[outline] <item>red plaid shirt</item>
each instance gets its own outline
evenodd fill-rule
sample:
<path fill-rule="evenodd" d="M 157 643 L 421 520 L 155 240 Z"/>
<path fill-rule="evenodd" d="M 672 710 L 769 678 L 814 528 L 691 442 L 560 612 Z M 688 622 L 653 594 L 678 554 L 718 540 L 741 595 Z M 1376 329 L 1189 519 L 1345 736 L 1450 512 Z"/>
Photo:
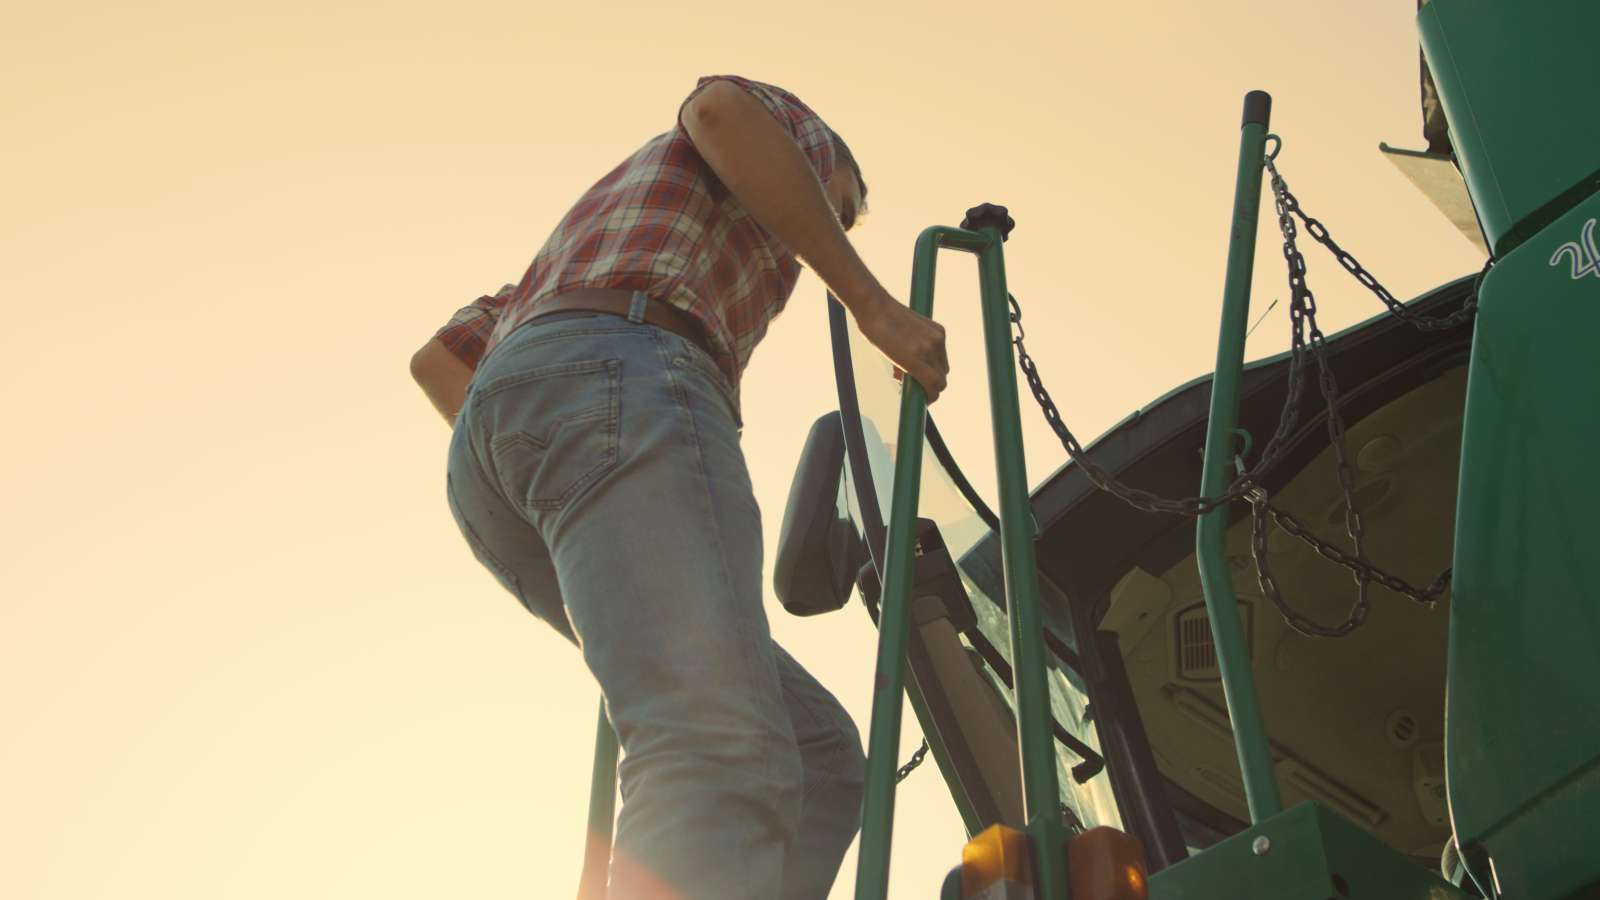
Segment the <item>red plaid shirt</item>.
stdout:
<path fill-rule="evenodd" d="M 459 310 L 435 337 L 472 368 L 513 330 L 537 314 L 540 299 L 579 288 L 613 288 L 647 291 L 651 298 L 684 310 L 702 324 L 718 362 L 736 383 L 771 320 L 783 309 L 798 280 L 799 266 L 792 252 L 752 218 L 705 164 L 680 123 L 647 143 L 588 190 L 558 224 L 520 281 Z M 733 82 L 761 101 L 793 137 L 822 182 L 831 177 L 835 163 L 831 132 L 818 116 L 793 95 L 777 87 L 733 76 L 713 76 L 700 79 L 691 99 L 716 79 Z"/>

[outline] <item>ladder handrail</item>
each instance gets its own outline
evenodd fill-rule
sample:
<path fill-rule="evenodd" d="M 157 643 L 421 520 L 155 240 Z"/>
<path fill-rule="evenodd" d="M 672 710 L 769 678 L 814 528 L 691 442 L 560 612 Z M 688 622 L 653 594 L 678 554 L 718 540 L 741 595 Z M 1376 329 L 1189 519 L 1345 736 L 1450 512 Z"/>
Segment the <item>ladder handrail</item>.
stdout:
<path fill-rule="evenodd" d="M 615 821 L 615 799 L 617 786 L 618 738 L 608 718 L 603 698 L 599 710 L 583 862 L 577 896 L 579 900 L 604 900 L 606 895 Z"/>
<path fill-rule="evenodd" d="M 1244 355 L 1271 97 L 1264 92 L 1253 91 L 1246 95 L 1217 354 L 1204 452 L 1201 497 L 1222 494 L 1234 476 L 1234 439 Z M 1259 823 L 1283 810 L 1225 550 L 1228 508 L 1220 507 L 1200 517 L 1196 525 L 1196 558 L 1252 823 Z"/>
<path fill-rule="evenodd" d="M 1024 460 L 1000 225 L 978 221 L 976 230 L 938 226 L 924 230 L 916 241 L 910 303 L 914 311 L 931 318 L 936 257 L 940 248 L 978 254 L 983 317 L 999 495 L 1003 565 L 1015 674 L 1015 688 L 1026 827 L 1035 848 L 1035 884 L 1041 898 L 1066 898 L 1064 839 L 1049 703 L 1031 513 Z M 917 509 L 927 410 L 926 395 L 914 379 L 906 378 L 902 392 L 891 513 L 888 529 L 856 894 L 857 900 L 882 900 L 886 898 L 895 791 L 894 768 L 899 742 Z"/>

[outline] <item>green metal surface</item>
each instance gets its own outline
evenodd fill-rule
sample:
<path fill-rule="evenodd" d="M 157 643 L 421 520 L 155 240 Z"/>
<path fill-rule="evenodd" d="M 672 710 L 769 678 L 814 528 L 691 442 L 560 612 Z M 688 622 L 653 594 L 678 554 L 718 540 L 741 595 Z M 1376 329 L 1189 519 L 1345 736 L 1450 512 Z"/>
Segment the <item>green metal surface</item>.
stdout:
<path fill-rule="evenodd" d="M 1014 665 L 1014 690 L 1022 764 L 1022 782 L 1026 828 L 1033 840 L 1037 896 L 1043 900 L 1067 900 L 1064 842 L 1067 835 L 1060 821 L 1060 795 L 1052 723 L 1034 542 L 1037 537 L 1027 482 L 1001 234 L 993 229 L 983 229 L 991 241 L 979 259 L 984 329 L 1000 510 L 1002 554 Z"/>
<path fill-rule="evenodd" d="M 910 308 L 931 317 L 937 252 L 944 247 L 978 254 L 1000 497 L 1000 511 L 1007 600 L 1011 616 L 1026 825 L 1035 849 L 1037 897 L 1067 900 L 1063 828 L 1058 817 L 1059 789 L 1045 675 L 1033 533 L 1023 456 L 1000 232 L 991 228 L 975 231 L 935 226 L 924 231 L 916 241 Z M 910 619 L 910 594 L 926 408 L 926 393 L 913 379 L 906 379 L 902 397 L 890 520 L 888 526 L 860 852 L 855 895 L 858 900 L 886 899 L 895 789 L 894 775 L 901 723 L 901 697 L 905 683 L 905 655 Z"/>
<path fill-rule="evenodd" d="M 1362 829 L 1317 804 L 1308 802 L 1266 819 L 1196 855 L 1154 875 L 1149 879 L 1149 897 L 1153 900 L 1425 900 L 1455 900 L 1469 896 L 1436 875 L 1421 868 Z"/>
<path fill-rule="evenodd" d="M 1483 282 L 1469 370 L 1455 536 L 1446 721 L 1447 775 L 1453 822 L 1463 857 L 1479 879 L 1486 878 L 1485 852 L 1506 896 L 1530 899 L 1564 897 L 1581 887 L 1600 884 L 1600 855 L 1593 838 L 1600 813 L 1600 579 L 1593 555 L 1600 540 L 1600 482 L 1594 463 L 1600 440 L 1600 273 L 1595 267 L 1600 250 L 1600 195 L 1595 195 L 1499 261 Z"/>
<path fill-rule="evenodd" d="M 1266 121 L 1245 123 L 1242 127 L 1221 320 L 1204 455 L 1201 495 L 1214 497 L 1225 490 L 1234 475 L 1235 434 L 1261 194 Z M 1281 811 L 1282 805 L 1224 546 L 1228 509 L 1219 508 L 1199 518 L 1196 528 L 1196 555 L 1251 820 L 1256 823 Z"/>
<path fill-rule="evenodd" d="M 888 522 L 879 623 L 879 636 L 868 747 L 856 892 L 857 900 L 881 900 L 887 896 L 888 867 L 892 840 L 896 763 L 899 746 L 906 645 L 910 621 L 909 594 L 913 565 L 912 555 L 927 397 L 922 386 L 908 377 L 904 382 L 897 446 L 899 450 L 892 491 L 892 511 Z M 918 240 L 912 280 L 910 308 L 924 315 L 931 315 L 935 246 L 926 231 Z"/>
<path fill-rule="evenodd" d="M 1540 0 L 1526 3 L 1509 0 L 1431 0 L 1417 16 L 1421 40 L 1449 122 L 1452 141 L 1492 249 L 1503 255 L 1568 209 L 1572 201 L 1593 192 L 1600 169 L 1600 115 L 1594 114 L 1596 85 L 1600 83 L 1600 53 L 1595 52 L 1600 33 L 1600 4 L 1590 0 Z"/>
<path fill-rule="evenodd" d="M 605 895 L 614 828 L 617 767 L 619 752 L 618 739 L 606 713 L 603 698 L 599 710 L 584 856 L 579 889 L 580 900 L 599 899 Z"/>

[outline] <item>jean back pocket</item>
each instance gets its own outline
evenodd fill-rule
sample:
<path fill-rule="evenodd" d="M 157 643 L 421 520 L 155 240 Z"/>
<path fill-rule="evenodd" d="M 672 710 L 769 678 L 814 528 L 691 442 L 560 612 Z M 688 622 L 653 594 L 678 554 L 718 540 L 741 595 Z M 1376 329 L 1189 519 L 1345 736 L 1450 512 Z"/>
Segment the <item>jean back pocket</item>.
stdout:
<path fill-rule="evenodd" d="M 520 504 L 527 512 L 560 509 L 616 466 L 618 460 L 621 376 L 621 359 L 599 359 L 548 365 L 504 376 L 484 386 L 478 397 L 492 475 L 509 501 Z"/>

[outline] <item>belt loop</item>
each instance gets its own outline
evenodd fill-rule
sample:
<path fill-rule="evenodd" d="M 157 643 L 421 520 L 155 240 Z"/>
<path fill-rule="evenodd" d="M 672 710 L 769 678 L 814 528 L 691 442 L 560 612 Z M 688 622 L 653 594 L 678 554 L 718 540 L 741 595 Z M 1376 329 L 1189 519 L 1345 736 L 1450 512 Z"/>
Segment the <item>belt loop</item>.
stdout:
<path fill-rule="evenodd" d="M 648 295 L 643 291 L 633 291 L 630 309 L 627 318 L 630 323 L 639 324 L 644 323 L 645 310 L 648 299 Z"/>

